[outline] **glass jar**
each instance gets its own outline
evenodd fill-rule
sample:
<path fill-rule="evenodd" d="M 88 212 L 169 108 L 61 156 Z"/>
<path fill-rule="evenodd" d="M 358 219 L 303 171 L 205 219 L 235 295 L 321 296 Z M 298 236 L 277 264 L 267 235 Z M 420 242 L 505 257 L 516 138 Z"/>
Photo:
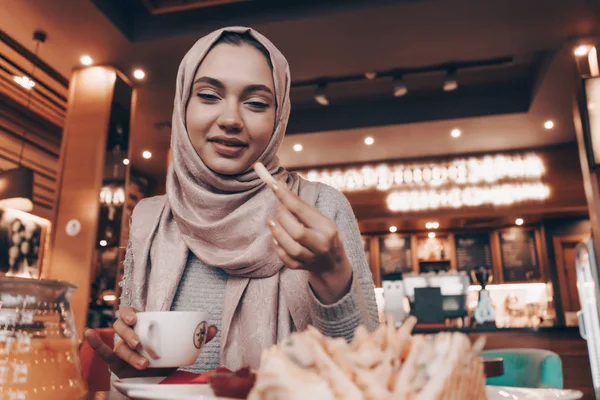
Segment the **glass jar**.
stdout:
<path fill-rule="evenodd" d="M 83 400 L 87 393 L 78 352 L 78 345 L 71 305 L 71 297 L 77 286 L 67 282 L 0 277 L 0 400 Z"/>

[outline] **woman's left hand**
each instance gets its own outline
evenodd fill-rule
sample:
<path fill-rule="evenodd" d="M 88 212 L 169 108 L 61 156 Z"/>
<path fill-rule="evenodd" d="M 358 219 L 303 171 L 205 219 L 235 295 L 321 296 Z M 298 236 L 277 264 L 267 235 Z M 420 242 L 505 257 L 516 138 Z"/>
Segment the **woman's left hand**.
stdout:
<path fill-rule="evenodd" d="M 268 226 L 272 234 L 275 251 L 285 266 L 291 269 L 301 269 L 309 271 L 309 281 L 319 300 L 326 304 L 330 304 L 335 302 L 348 292 L 352 277 L 352 269 L 344 248 L 341 237 L 335 222 L 325 216 L 316 208 L 307 204 L 298 196 L 290 191 L 284 183 L 277 182 L 270 185 L 279 201 L 278 209 L 275 217 L 268 220 Z"/>

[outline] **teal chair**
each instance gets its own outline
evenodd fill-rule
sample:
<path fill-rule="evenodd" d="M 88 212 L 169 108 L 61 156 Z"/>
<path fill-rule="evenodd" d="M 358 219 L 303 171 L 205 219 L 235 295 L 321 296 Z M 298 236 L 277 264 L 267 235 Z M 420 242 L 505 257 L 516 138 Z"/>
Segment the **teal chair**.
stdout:
<path fill-rule="evenodd" d="M 502 358 L 504 362 L 504 376 L 487 378 L 486 385 L 515 387 L 538 388 L 550 388 L 563 389 L 563 376 L 561 359 L 557 354 L 550 351 L 538 349 L 497 349 L 499 350 L 483 351 L 483 358 Z"/>

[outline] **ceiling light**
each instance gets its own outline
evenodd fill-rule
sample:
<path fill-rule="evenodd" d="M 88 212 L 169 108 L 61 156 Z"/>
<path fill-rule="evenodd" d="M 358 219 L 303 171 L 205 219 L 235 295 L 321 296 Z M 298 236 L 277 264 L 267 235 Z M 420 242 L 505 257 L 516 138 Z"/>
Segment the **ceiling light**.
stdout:
<path fill-rule="evenodd" d="M 434 239 L 436 237 L 436 233 L 434 232 L 429 232 L 428 235 L 429 239 Z"/>
<path fill-rule="evenodd" d="M 518 218 L 515 220 L 515 224 L 518 226 L 520 226 L 524 224 L 524 220 L 522 218 Z"/>
<path fill-rule="evenodd" d="M 439 227 L 439 223 L 437 222 L 432 222 L 432 228 L 434 229 L 438 229 Z"/>
<path fill-rule="evenodd" d="M 432 229 L 432 224 L 431 222 L 427 222 L 426 225 L 426 229 Z"/>
<path fill-rule="evenodd" d="M 24 88 L 28 90 L 30 90 L 35 86 L 35 82 L 33 80 L 26 76 L 14 76 L 13 79 L 15 82 Z"/>
<path fill-rule="evenodd" d="M 297 152 L 299 152 L 303 150 L 303 146 L 300 144 L 294 144 L 293 146 L 293 150 Z"/>
<path fill-rule="evenodd" d="M 551 120 L 547 120 L 544 124 L 544 128 L 548 130 L 552 129 L 554 126 L 554 122 Z"/>
<path fill-rule="evenodd" d="M 444 82 L 443 86 L 443 90 L 447 92 L 456 90 L 458 88 L 458 84 L 457 80 L 456 71 L 455 69 L 449 69 L 447 73 Z"/>
<path fill-rule="evenodd" d="M 377 77 L 377 73 L 375 72 L 366 72 L 365 75 L 366 79 L 371 80 L 375 79 Z"/>
<path fill-rule="evenodd" d="M 393 233 L 397 232 L 397 227 L 395 226 L 390 226 L 389 229 L 390 232 Z"/>
<path fill-rule="evenodd" d="M 128 158 L 124 158 L 126 159 L 123 159 L 123 164 L 125 165 L 129 165 L 130 161 Z"/>
<path fill-rule="evenodd" d="M 393 78 L 393 95 L 396 97 L 401 97 L 407 94 L 408 93 L 408 89 L 406 84 L 401 76 Z"/>
<path fill-rule="evenodd" d="M 140 69 L 135 69 L 133 73 L 134 78 L 138 79 L 136 80 L 141 80 L 145 78 L 145 73 L 144 71 Z"/>
<path fill-rule="evenodd" d="M 150 159 L 152 157 L 152 153 L 151 152 L 146 150 L 147 151 L 143 151 L 142 155 L 144 159 Z"/>
<path fill-rule="evenodd" d="M 108 245 L 106 244 L 108 244 L 106 240 L 102 240 L 99 242 L 100 246 L 104 247 Z"/>
<path fill-rule="evenodd" d="M 587 55 L 591 47 L 592 46 L 586 45 L 581 45 L 577 47 L 576 47 L 574 51 L 574 54 L 577 56 L 583 56 Z"/>
<path fill-rule="evenodd" d="M 459 138 L 462 134 L 461 130 L 459 129 L 453 129 L 451 132 L 451 136 L 454 138 Z"/>
<path fill-rule="evenodd" d="M 326 85 L 323 84 L 318 86 L 315 92 L 314 98 L 317 103 L 323 106 L 327 106 L 329 105 L 329 101 L 326 94 Z"/>
<path fill-rule="evenodd" d="M 374 138 L 369 136 L 364 139 L 364 143 L 369 146 L 374 144 Z"/>
<path fill-rule="evenodd" d="M 93 64 L 93 59 L 88 55 L 83 55 L 80 59 L 81 64 L 85 66 L 89 66 Z"/>

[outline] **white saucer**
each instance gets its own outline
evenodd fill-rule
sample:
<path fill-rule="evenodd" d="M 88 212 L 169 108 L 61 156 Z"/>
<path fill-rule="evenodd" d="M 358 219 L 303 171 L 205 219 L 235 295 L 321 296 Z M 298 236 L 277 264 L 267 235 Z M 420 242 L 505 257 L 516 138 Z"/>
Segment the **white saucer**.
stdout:
<path fill-rule="evenodd" d="M 142 378 L 125 378 L 114 381 L 113 384 L 118 391 L 126 396 L 136 400 L 228 400 L 221 397 L 216 397 L 208 384 L 170 384 L 162 385 L 158 384 L 166 377 L 144 377 Z"/>
<path fill-rule="evenodd" d="M 486 389 L 488 400 L 576 400 L 580 399 L 584 396 L 580 391 L 570 390 L 546 389 L 537 389 L 521 388 L 492 386 L 487 386 Z"/>

